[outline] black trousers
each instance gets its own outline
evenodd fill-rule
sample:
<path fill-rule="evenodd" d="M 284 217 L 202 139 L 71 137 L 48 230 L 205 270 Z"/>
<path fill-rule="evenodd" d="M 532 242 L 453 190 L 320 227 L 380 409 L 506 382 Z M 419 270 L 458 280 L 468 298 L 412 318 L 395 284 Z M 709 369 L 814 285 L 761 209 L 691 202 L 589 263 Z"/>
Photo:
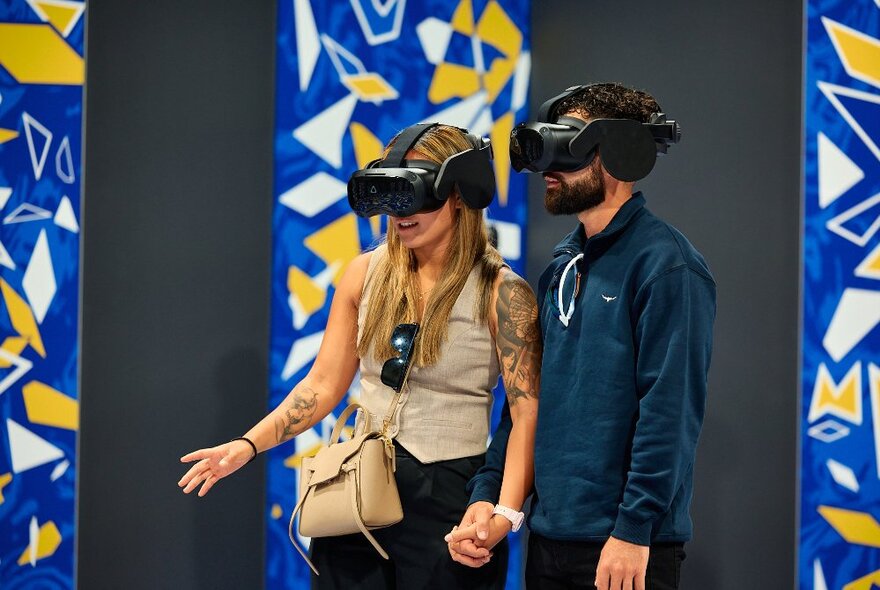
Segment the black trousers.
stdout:
<path fill-rule="evenodd" d="M 428 464 L 422 464 L 397 443 L 397 466 L 396 477 L 404 514 L 402 523 L 372 532 L 391 560 L 384 560 L 362 534 L 312 539 L 311 556 L 321 576 L 312 576 L 311 588 L 315 590 L 387 589 L 392 590 L 451 589 L 500 590 L 504 588 L 508 557 L 507 540 L 493 548 L 494 556 L 486 566 L 475 569 L 458 564 L 451 559 L 444 537 L 454 526 L 459 524 L 469 501 L 465 486 L 474 473 L 484 463 L 484 455 Z"/>
<path fill-rule="evenodd" d="M 529 538 L 526 571 L 526 586 L 528 590 L 595 590 L 594 584 L 598 562 L 604 543 L 598 542 L 560 541 L 549 539 L 532 533 Z M 651 544 L 646 579 L 646 590 L 677 590 L 679 585 L 681 562 L 686 558 L 682 543 L 657 543 Z"/>

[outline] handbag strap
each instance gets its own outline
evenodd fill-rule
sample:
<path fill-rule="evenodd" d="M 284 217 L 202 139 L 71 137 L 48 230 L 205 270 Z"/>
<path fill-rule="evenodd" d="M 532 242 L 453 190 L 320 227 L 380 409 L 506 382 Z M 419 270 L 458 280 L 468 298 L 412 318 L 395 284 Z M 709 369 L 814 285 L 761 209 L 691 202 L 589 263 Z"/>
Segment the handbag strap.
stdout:
<path fill-rule="evenodd" d="M 368 529 L 361 518 L 357 500 L 357 487 L 354 477 L 354 470 L 351 469 L 346 472 L 346 486 L 350 491 L 350 498 L 352 514 L 359 529 L 381 556 L 385 559 L 389 559 L 388 555 Z M 317 569 L 306 553 L 295 539 L 293 532 L 293 527 L 296 515 L 300 512 L 307 498 L 315 489 L 314 485 L 310 485 L 299 501 L 293 511 L 289 522 L 288 533 L 291 542 L 316 576 L 320 575 Z"/>

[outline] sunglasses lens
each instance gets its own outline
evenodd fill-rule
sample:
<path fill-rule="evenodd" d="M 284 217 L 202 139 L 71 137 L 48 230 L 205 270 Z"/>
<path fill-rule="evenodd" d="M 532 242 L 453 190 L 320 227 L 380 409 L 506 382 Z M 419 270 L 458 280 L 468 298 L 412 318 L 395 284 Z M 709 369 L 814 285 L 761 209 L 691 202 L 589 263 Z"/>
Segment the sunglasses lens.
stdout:
<path fill-rule="evenodd" d="M 387 360 L 383 365 L 381 373 L 381 382 L 399 392 L 402 387 L 410 362 L 414 340 L 419 328 L 418 324 L 400 324 L 394 329 L 390 341 L 392 348 L 398 352 L 399 356 Z"/>

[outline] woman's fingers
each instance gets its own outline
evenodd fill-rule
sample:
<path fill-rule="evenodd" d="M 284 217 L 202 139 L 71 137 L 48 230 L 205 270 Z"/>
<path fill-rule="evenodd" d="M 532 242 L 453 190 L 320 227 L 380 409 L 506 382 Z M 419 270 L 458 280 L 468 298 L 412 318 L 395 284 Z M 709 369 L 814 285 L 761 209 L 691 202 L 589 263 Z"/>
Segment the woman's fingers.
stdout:
<path fill-rule="evenodd" d="M 218 476 L 211 474 L 205 481 L 198 493 L 198 497 L 202 497 L 206 495 L 217 481 L 220 480 Z"/>
<path fill-rule="evenodd" d="M 183 477 L 179 480 L 178 485 L 180 487 L 188 486 L 195 478 L 210 468 L 208 460 L 201 460 L 190 468 Z"/>
<path fill-rule="evenodd" d="M 189 482 L 184 489 L 184 493 L 189 493 L 204 481 L 212 475 L 210 470 L 206 468 L 206 470 L 194 476 Z"/>
<path fill-rule="evenodd" d="M 181 457 L 180 460 L 181 462 L 186 463 L 194 461 L 203 459 L 207 457 L 210 451 L 209 449 L 200 449 L 189 453 Z"/>

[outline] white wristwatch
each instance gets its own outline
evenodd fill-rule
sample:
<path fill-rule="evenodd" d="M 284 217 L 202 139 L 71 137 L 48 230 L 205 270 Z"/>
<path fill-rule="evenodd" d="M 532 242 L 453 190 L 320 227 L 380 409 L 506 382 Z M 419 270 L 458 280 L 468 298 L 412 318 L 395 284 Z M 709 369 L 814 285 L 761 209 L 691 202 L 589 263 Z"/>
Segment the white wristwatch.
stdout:
<path fill-rule="evenodd" d="M 517 532 L 520 528 L 524 519 L 524 513 L 502 505 L 498 504 L 494 507 L 493 514 L 501 515 L 512 523 L 512 532 Z"/>

